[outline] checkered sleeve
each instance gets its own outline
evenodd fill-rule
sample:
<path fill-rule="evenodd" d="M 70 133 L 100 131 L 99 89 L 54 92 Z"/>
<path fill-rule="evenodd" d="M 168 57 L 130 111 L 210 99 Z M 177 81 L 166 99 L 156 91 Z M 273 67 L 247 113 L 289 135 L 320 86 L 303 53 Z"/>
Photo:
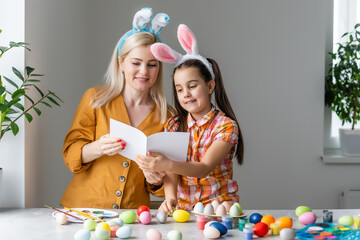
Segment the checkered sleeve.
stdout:
<path fill-rule="evenodd" d="M 220 140 L 236 144 L 238 143 L 239 130 L 238 126 L 235 121 L 234 121 L 229 118 L 224 118 L 219 122 L 215 137 L 214 136 L 214 141 L 216 140 Z"/>

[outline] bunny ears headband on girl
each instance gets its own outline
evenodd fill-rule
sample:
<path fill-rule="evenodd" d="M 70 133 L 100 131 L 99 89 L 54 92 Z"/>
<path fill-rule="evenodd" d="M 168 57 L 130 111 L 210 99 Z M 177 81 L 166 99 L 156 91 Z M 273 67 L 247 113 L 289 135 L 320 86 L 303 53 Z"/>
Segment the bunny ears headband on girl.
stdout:
<path fill-rule="evenodd" d="M 159 36 L 159 34 L 162 29 L 162 28 L 166 26 L 170 20 L 169 16 L 168 15 L 164 13 L 157 13 L 153 19 L 153 10 L 150 8 L 143 8 L 137 12 L 134 16 L 133 22 L 132 27 L 133 25 L 133 29 L 130 30 L 121 37 L 118 48 L 118 56 L 120 56 L 120 51 L 123 45 L 127 38 L 136 33 L 141 32 L 147 32 L 152 33 L 161 43 L 161 40 Z M 145 28 L 147 23 L 150 22 L 151 20 L 151 26 L 147 29 Z"/>
<path fill-rule="evenodd" d="M 158 43 L 152 44 L 150 48 L 154 56 L 160 61 L 175 64 L 175 67 L 183 63 L 187 60 L 191 59 L 195 59 L 201 61 L 207 68 L 211 75 L 212 79 L 215 79 L 214 71 L 210 62 L 204 57 L 200 55 L 198 51 L 198 47 L 196 39 L 192 31 L 184 24 L 180 24 L 178 28 L 177 35 L 179 41 L 182 47 L 186 51 L 187 55 L 183 55 L 177 52 L 164 43 Z"/>

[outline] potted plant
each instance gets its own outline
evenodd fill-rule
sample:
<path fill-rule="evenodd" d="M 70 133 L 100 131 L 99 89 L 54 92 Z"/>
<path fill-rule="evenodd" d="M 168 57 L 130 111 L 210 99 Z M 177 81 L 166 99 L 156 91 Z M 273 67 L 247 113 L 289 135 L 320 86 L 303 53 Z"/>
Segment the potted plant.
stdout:
<path fill-rule="evenodd" d="M 13 67 L 12 70 L 17 79 L 13 80 L 5 76 L 0 76 L 0 144 L 5 134 L 11 131 L 14 136 L 18 134 L 19 128 L 17 122 L 21 117 L 25 116 L 25 117 L 29 123 L 33 120 L 32 114 L 35 112 L 38 116 L 42 113 L 39 108 L 39 105 L 44 105 L 51 108 L 54 105 L 60 106 L 59 102 L 64 102 L 52 91 L 43 92 L 36 84 L 40 82 L 39 77 L 44 75 L 35 73 L 35 69 L 27 65 L 23 71 L 24 73 Z M 30 44 L 22 42 L 10 42 L 8 46 L 0 46 L 0 65 L 2 60 L 2 57 L 5 53 L 14 48 L 21 47 L 30 50 L 27 46 Z M 37 99 L 34 99 L 28 95 L 28 90 L 30 90 L 35 89 L 38 95 Z M 21 98 L 25 98 L 30 102 L 26 106 L 22 105 Z M 1 190 L 2 176 L 2 169 L 0 166 L 0 188 Z M 8 82 L 7 86 L 5 86 L 5 82 Z M 0 28 L 0 35 L 2 31 Z"/>
<path fill-rule="evenodd" d="M 351 129 L 340 128 L 339 131 L 340 147 L 344 155 L 349 156 L 360 156 L 360 129 L 355 129 L 355 126 L 360 119 L 360 107 L 359 103 L 360 91 L 360 23 L 354 26 L 354 32 L 347 32 L 342 35 L 342 39 L 344 39 L 344 43 L 338 43 L 338 48 L 336 52 L 330 53 L 333 61 L 325 81 L 325 104 L 330 107 L 337 115 L 342 122 L 342 126 L 347 122 L 352 124 Z"/>

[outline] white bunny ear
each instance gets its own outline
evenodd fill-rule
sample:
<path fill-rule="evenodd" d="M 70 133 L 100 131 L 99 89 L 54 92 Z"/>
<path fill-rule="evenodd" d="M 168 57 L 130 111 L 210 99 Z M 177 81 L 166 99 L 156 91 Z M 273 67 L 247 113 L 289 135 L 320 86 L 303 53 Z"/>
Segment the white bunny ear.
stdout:
<path fill-rule="evenodd" d="M 183 56 L 179 53 L 174 50 L 167 45 L 162 43 L 156 43 L 151 45 L 150 49 L 154 56 L 160 61 L 170 63 L 174 63 L 176 64 Z"/>
<path fill-rule="evenodd" d="M 156 14 L 152 21 L 150 26 L 149 29 L 153 34 L 158 35 L 162 29 L 164 27 L 169 23 L 170 19 L 168 15 L 164 13 L 159 13 L 157 14 Z"/>
<path fill-rule="evenodd" d="M 138 30 L 143 30 L 148 22 L 150 22 L 153 16 L 153 10 L 150 8 L 143 8 L 137 12 L 134 16 L 133 23 L 133 29 Z"/>
<path fill-rule="evenodd" d="M 180 24 L 177 32 L 178 39 L 183 49 L 189 54 L 199 55 L 198 54 L 198 49 L 197 42 L 195 36 L 191 30 L 186 25 L 182 24 Z"/>

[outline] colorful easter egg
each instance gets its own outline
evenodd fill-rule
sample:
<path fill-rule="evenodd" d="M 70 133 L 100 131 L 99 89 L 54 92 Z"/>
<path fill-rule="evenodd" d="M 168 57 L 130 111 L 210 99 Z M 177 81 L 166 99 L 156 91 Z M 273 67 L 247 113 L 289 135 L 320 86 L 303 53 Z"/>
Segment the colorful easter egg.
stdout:
<path fill-rule="evenodd" d="M 144 224 L 148 224 L 150 223 L 152 219 L 152 214 L 151 216 L 150 212 L 146 211 L 145 211 L 141 212 L 141 213 L 139 217 L 140 222 Z"/>
<path fill-rule="evenodd" d="M 346 216 L 348 215 L 344 216 L 343 216 L 338 219 L 338 222 L 343 225 L 352 226 L 354 224 L 354 220 L 352 216 Z"/>
<path fill-rule="evenodd" d="M 220 232 L 217 228 L 210 226 L 206 228 L 203 231 L 204 236 L 207 238 L 211 239 L 215 239 L 220 237 Z"/>
<path fill-rule="evenodd" d="M 237 202 L 236 201 L 233 205 L 237 206 L 239 208 L 240 212 L 241 215 L 243 209 L 241 205 Z"/>
<path fill-rule="evenodd" d="M 239 208 L 235 205 L 236 204 L 232 205 L 229 211 L 229 214 L 233 217 L 240 216 L 241 212 Z"/>
<path fill-rule="evenodd" d="M 293 222 L 291 218 L 287 217 L 282 217 L 278 219 L 274 222 L 277 223 L 280 225 L 280 231 L 284 228 L 292 228 L 293 224 Z"/>
<path fill-rule="evenodd" d="M 96 229 L 96 230 L 100 228 L 104 229 L 110 232 L 110 228 L 109 224 L 108 224 L 105 222 L 101 222 L 97 224 Z"/>
<path fill-rule="evenodd" d="M 89 240 L 91 238 L 91 234 L 89 230 L 87 229 L 82 229 L 78 231 L 77 231 L 74 236 L 74 239 L 77 240 Z"/>
<path fill-rule="evenodd" d="M 136 214 L 135 212 L 131 210 L 129 210 L 122 212 L 119 216 L 119 218 L 123 220 L 123 222 L 127 224 L 131 224 L 135 222 L 136 218 Z"/>
<path fill-rule="evenodd" d="M 187 211 L 183 210 L 175 210 L 173 214 L 173 219 L 176 221 L 181 223 L 184 222 L 188 221 L 190 219 L 190 215 Z"/>
<path fill-rule="evenodd" d="M 296 217 L 297 215 L 298 217 L 302 214 L 306 212 L 312 212 L 312 211 L 309 207 L 303 206 L 298 206 L 295 210 Z"/>
<path fill-rule="evenodd" d="M 96 226 L 96 224 L 95 220 L 91 219 L 86 219 L 88 220 L 85 220 L 83 224 L 85 229 L 89 230 L 90 231 L 94 230 Z"/>
<path fill-rule="evenodd" d="M 219 205 L 216 210 L 215 212 L 217 216 L 222 216 L 226 215 L 226 209 L 224 205 Z"/>
<path fill-rule="evenodd" d="M 256 224 L 256 223 L 260 222 L 263 217 L 261 214 L 257 213 L 252 213 L 254 214 L 251 214 L 249 218 L 249 222 L 252 223 Z"/>
<path fill-rule="evenodd" d="M 110 231 L 106 230 L 107 229 L 99 228 L 97 227 L 94 234 L 96 239 L 97 240 L 108 240 L 110 237 Z"/>
<path fill-rule="evenodd" d="M 132 228 L 129 226 L 126 225 L 121 227 L 116 231 L 116 236 L 121 239 L 126 239 L 130 237 L 132 233 Z"/>
<path fill-rule="evenodd" d="M 230 202 L 226 201 L 225 201 L 221 203 L 226 209 L 227 214 L 228 213 L 230 209 L 231 205 Z"/>
<path fill-rule="evenodd" d="M 228 230 L 227 229 L 222 223 L 218 222 L 214 222 L 212 223 L 208 226 L 213 227 L 214 227 L 219 230 L 220 234 L 222 235 L 226 234 Z"/>
<path fill-rule="evenodd" d="M 167 233 L 167 238 L 170 240 L 182 240 L 182 233 L 180 231 L 176 230 L 172 230 Z"/>
<path fill-rule="evenodd" d="M 116 238 L 117 236 L 116 235 L 116 231 L 121 227 L 117 225 L 113 225 L 111 226 L 110 227 L 110 235 L 112 238 Z"/>
<path fill-rule="evenodd" d="M 316 215 L 312 212 L 305 212 L 298 217 L 299 222 L 305 225 L 312 224 L 316 222 Z"/>
<path fill-rule="evenodd" d="M 267 227 L 270 227 L 270 224 L 275 223 L 275 218 L 271 215 L 266 215 L 262 217 L 261 222 L 265 223 L 269 226 Z"/>
<path fill-rule="evenodd" d="M 167 221 L 167 214 L 164 212 L 160 211 L 156 214 L 156 218 L 158 222 L 163 224 L 164 223 Z"/>
<path fill-rule="evenodd" d="M 150 211 L 150 210 L 148 206 L 144 205 L 143 205 L 139 207 L 138 208 L 137 210 L 137 214 L 139 217 L 141 213 L 145 211 L 151 212 Z"/>
<path fill-rule="evenodd" d="M 146 236 L 147 240 L 161 240 L 162 238 L 162 234 L 156 229 L 150 228 L 152 229 L 148 229 L 146 233 Z"/>
<path fill-rule="evenodd" d="M 257 222 L 259 223 L 256 223 L 254 227 L 253 226 L 254 231 L 253 233 L 258 236 L 261 237 L 265 236 L 268 233 L 269 229 L 268 225 L 266 223 L 262 222 Z"/>

